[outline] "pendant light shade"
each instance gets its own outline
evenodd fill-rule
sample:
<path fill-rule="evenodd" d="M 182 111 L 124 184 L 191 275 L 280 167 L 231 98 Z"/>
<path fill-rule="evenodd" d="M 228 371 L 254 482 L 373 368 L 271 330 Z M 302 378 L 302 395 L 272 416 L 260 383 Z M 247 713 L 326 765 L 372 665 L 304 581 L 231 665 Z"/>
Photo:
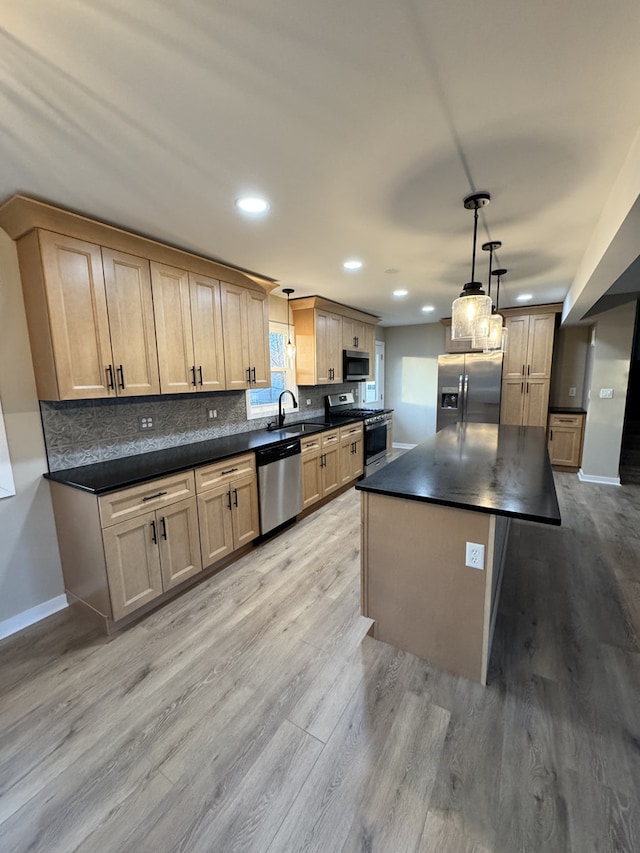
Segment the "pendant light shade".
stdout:
<path fill-rule="evenodd" d="M 496 334 L 495 328 L 496 324 L 493 319 L 496 311 L 496 307 L 492 302 L 492 313 L 488 316 L 483 316 L 479 318 L 475 326 L 472 344 L 473 349 L 481 349 L 486 352 L 491 349 L 497 348 L 492 345 L 493 341 L 492 334 Z M 489 252 L 489 263 L 488 282 L 487 287 L 488 295 L 491 299 L 491 284 L 493 261 L 493 253 L 502 246 L 501 241 L 495 240 L 484 243 L 481 250 Z"/>
<path fill-rule="evenodd" d="M 488 321 L 491 315 L 491 298 L 485 294 L 480 283 L 475 281 L 475 264 L 477 233 L 478 209 L 488 204 L 490 200 L 490 195 L 487 191 L 469 194 L 464 200 L 464 208 L 474 210 L 474 222 L 471 281 L 465 285 L 459 297 L 453 301 L 452 311 L 451 338 L 457 340 L 473 340 L 476 330 L 488 332 Z"/>
<path fill-rule="evenodd" d="M 507 269 L 498 269 L 492 272 L 492 275 L 496 276 L 496 304 L 491 318 L 488 338 L 485 346 L 485 350 L 500 350 L 504 353 L 506 346 L 507 334 L 507 330 L 504 326 L 504 318 L 498 313 L 499 301 L 499 297 L 500 277 L 507 273 Z"/>
<path fill-rule="evenodd" d="M 287 315 L 288 337 L 288 341 L 286 345 L 286 355 L 292 367 L 294 363 L 296 354 L 296 348 L 291 339 L 290 310 L 289 306 L 290 294 L 296 292 L 291 288 L 283 288 L 281 291 L 287 295 Z"/>

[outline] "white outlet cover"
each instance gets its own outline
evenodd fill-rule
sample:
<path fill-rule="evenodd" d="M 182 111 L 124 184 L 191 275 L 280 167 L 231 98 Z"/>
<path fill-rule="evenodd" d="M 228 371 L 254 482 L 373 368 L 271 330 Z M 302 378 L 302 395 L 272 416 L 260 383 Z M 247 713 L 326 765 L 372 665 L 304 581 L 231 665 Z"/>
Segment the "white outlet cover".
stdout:
<path fill-rule="evenodd" d="M 601 388 L 599 392 L 599 397 L 605 399 L 609 399 L 613 398 L 614 394 L 614 388 Z"/>
<path fill-rule="evenodd" d="M 485 546 L 482 544 L 470 542 L 466 542 L 466 560 L 465 564 L 467 567 L 484 570 Z"/>
<path fill-rule="evenodd" d="M 575 397 L 576 395 L 576 386 L 573 386 L 569 387 L 569 392 L 568 392 L 570 397 Z"/>

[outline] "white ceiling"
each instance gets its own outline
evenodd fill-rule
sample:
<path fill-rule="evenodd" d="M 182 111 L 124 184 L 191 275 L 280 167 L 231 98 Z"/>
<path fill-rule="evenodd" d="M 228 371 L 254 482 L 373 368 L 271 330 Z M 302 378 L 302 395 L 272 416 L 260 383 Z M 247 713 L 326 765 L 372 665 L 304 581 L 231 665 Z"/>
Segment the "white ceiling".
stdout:
<path fill-rule="evenodd" d="M 504 0 L 306 0 L 55 0 L 23 0 L 3 5 L 0 35 L 0 201 L 19 191 L 272 277 L 299 296 L 317 293 L 380 315 L 386 325 L 433 321 L 450 314 L 451 300 L 470 277 L 473 212 L 463 209 L 462 198 L 473 189 L 489 189 L 493 201 L 481 214 L 480 243 L 490 238 L 503 241 L 496 261 L 509 269 L 500 298 L 506 308 L 525 290 L 538 302 L 561 301 L 568 290 L 640 122 L 640 3 L 636 0 L 547 0 L 527 4 Z M 234 199 L 248 191 L 266 195 L 273 205 L 268 217 L 248 219 L 234 209 Z M 340 263 L 353 255 L 365 261 L 360 273 L 344 273 Z M 477 278 L 487 281 L 487 254 L 479 250 Z M 390 291 L 404 285 L 411 294 L 400 302 Z M 437 309 L 428 317 L 419 311 L 427 302 Z"/>

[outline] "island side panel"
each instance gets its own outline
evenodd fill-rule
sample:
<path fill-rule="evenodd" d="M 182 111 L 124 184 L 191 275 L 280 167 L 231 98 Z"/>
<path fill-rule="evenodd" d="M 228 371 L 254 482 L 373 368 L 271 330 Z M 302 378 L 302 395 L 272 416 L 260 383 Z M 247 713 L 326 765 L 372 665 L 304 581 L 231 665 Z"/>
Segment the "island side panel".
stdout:
<path fill-rule="evenodd" d="M 465 567 L 465 550 L 467 540 L 485 545 L 485 555 L 493 556 L 493 536 L 495 525 L 491 515 L 446 507 L 430 503 L 368 493 L 363 508 L 362 594 L 364 615 L 375 620 L 374 637 L 425 659 L 441 668 L 484 684 L 487 632 L 485 626 L 485 610 L 487 591 L 487 572 Z"/>

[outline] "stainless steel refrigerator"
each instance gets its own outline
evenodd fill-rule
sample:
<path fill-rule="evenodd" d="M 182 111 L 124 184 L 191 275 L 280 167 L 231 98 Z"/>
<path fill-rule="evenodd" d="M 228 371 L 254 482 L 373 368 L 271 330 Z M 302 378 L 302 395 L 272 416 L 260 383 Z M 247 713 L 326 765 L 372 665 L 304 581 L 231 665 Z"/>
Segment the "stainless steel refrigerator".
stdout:
<path fill-rule="evenodd" d="M 437 432 L 447 425 L 460 422 L 499 423 L 503 358 L 502 352 L 486 353 L 451 354 L 439 356 L 438 364 Z"/>

